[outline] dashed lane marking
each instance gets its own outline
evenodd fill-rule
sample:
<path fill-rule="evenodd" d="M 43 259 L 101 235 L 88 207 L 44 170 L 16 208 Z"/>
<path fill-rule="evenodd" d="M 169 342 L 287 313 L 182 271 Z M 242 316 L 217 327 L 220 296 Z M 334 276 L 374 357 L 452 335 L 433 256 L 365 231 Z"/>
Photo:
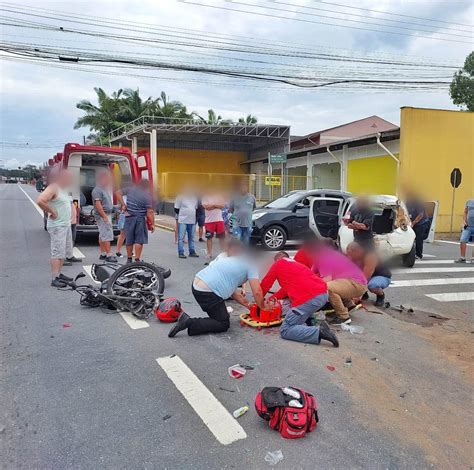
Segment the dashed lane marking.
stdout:
<path fill-rule="evenodd" d="M 464 292 L 446 293 L 430 294 L 426 294 L 426 296 L 438 301 L 443 302 L 463 301 L 474 300 L 474 291 L 472 292 Z"/>
<path fill-rule="evenodd" d="M 426 279 L 422 279 L 402 280 L 394 281 L 390 284 L 390 288 L 395 287 L 409 287 L 428 286 L 456 284 L 474 284 L 474 277 L 470 277 L 466 278 L 442 278 Z"/>
<path fill-rule="evenodd" d="M 156 359 L 158 363 L 179 391 L 188 402 L 219 442 L 225 446 L 239 440 L 247 438 L 246 432 L 221 403 L 182 360 L 179 356 L 174 355 Z"/>
<path fill-rule="evenodd" d="M 73 256 L 80 259 L 84 259 L 85 257 L 86 256 L 82 253 L 83 252 L 76 247 L 73 247 Z"/>

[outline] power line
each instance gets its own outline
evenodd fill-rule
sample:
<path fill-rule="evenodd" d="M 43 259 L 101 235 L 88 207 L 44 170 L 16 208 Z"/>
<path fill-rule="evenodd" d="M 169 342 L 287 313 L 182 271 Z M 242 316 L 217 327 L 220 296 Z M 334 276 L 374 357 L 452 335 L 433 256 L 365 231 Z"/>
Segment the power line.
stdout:
<path fill-rule="evenodd" d="M 209 8 L 230 11 L 272 18 L 302 22 L 312 24 L 320 24 L 328 26 L 334 26 L 372 32 L 402 36 L 406 36 L 426 39 L 443 41 L 470 44 L 472 42 L 453 39 L 443 38 L 420 35 L 409 34 L 405 33 L 383 30 L 347 25 L 331 23 L 300 18 L 284 16 L 280 16 L 272 14 L 233 8 L 215 5 L 204 4 L 189 0 L 178 0 L 179 2 L 192 5 Z M 294 13 L 293 11 L 287 9 L 287 12 Z M 232 3 L 238 4 L 240 2 L 234 1 Z M 271 10 L 280 10 L 273 8 L 268 8 Z"/>

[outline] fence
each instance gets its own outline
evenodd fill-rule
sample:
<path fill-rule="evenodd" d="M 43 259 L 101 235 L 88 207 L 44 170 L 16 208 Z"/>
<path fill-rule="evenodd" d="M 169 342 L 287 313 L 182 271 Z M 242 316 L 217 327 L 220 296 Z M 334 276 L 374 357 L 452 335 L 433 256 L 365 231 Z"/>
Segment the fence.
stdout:
<path fill-rule="evenodd" d="M 212 188 L 224 192 L 231 192 L 243 181 L 247 182 L 250 192 L 254 194 L 259 204 L 267 202 L 291 191 L 298 190 L 315 189 L 317 186 L 317 178 L 313 177 L 286 175 L 273 175 L 273 185 L 269 184 L 268 175 L 264 174 L 232 174 L 210 173 L 175 172 L 166 172 L 160 174 L 160 192 L 162 197 L 166 200 L 173 200 L 183 187 L 190 186 L 200 188 L 205 192 L 207 188 Z"/>

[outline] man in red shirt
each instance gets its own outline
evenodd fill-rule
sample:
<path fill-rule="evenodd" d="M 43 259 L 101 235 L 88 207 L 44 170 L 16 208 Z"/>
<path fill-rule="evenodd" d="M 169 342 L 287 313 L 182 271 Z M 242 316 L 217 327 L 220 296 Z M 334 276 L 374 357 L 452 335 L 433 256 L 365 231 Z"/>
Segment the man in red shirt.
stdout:
<path fill-rule="evenodd" d="M 328 300 L 327 285 L 321 278 L 316 275 L 305 265 L 289 258 L 287 252 L 278 252 L 275 257 L 275 261 L 261 282 L 261 286 L 264 296 L 277 280 L 281 288 L 272 296 L 276 299 L 284 299 L 288 298 L 289 302 L 283 302 L 283 311 L 285 318 L 280 329 L 281 338 L 295 341 L 314 344 L 319 344 L 322 338 L 330 342 L 336 347 L 340 346 L 338 340 L 325 321 L 321 321 L 317 326 L 309 326 L 305 323 L 313 314 L 324 306 Z"/>

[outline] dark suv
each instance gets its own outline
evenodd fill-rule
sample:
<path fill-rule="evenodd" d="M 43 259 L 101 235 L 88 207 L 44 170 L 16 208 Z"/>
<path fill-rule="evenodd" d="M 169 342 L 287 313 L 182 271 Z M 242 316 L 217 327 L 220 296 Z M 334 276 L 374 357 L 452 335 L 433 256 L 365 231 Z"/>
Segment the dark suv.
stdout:
<path fill-rule="evenodd" d="M 255 210 L 252 215 L 253 229 L 251 237 L 253 243 L 261 242 L 266 249 L 273 250 L 278 250 L 283 248 L 288 240 L 301 240 L 307 235 L 312 233 L 309 225 L 310 197 L 334 197 L 344 199 L 350 196 L 351 194 L 335 190 L 322 190 L 305 190 L 293 191 Z"/>

